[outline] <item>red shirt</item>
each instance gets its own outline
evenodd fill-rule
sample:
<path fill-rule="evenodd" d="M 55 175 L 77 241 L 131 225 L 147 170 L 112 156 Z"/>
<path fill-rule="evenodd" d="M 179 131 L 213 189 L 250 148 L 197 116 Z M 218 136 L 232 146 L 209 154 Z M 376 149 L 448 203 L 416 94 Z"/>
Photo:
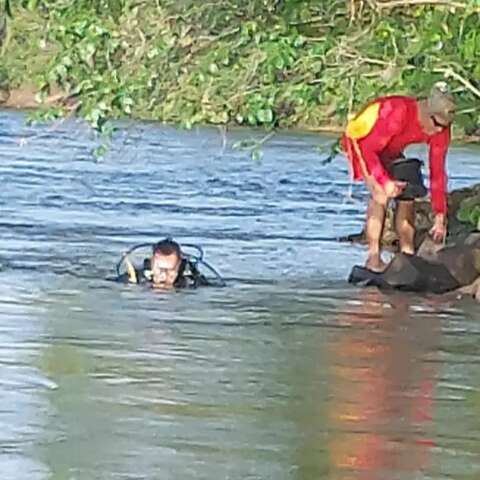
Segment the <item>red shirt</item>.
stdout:
<path fill-rule="evenodd" d="M 380 98 L 374 101 L 380 104 L 378 117 L 370 133 L 357 141 L 368 171 L 380 185 L 384 186 L 387 181 L 391 179 L 385 168 L 391 161 L 400 157 L 407 145 L 424 143 L 429 145 L 430 187 L 433 212 L 446 214 L 447 209 L 446 191 L 447 183 L 447 177 L 445 169 L 445 160 L 450 140 L 450 128 L 445 128 L 440 132 L 433 135 L 426 134 L 420 125 L 418 111 L 418 102 L 416 98 L 404 96 L 389 96 Z M 363 178 L 357 156 L 353 148 L 348 150 L 355 180 Z M 351 140 L 344 135 L 343 142 L 344 146 Z"/>

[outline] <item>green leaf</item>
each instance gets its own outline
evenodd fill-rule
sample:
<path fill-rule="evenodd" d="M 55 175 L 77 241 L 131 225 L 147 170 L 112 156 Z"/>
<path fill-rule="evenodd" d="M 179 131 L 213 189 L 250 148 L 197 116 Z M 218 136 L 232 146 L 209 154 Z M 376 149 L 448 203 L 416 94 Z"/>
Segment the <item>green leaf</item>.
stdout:
<path fill-rule="evenodd" d="M 465 223 L 469 222 L 469 210 L 465 208 L 461 208 L 457 211 L 457 215 L 456 216 L 459 221 Z"/>
<path fill-rule="evenodd" d="M 476 55 L 476 38 L 477 34 L 475 30 L 471 30 L 466 36 L 463 50 L 464 56 L 465 59 L 471 61 L 475 59 Z"/>
<path fill-rule="evenodd" d="M 258 110 L 256 115 L 259 122 L 266 124 L 272 123 L 273 119 L 273 111 L 270 109 L 260 109 L 262 110 Z"/>
<path fill-rule="evenodd" d="M 474 206 L 470 213 L 469 218 L 469 222 L 473 225 L 477 225 L 480 218 L 480 205 L 475 205 L 477 206 Z"/>
<path fill-rule="evenodd" d="M 252 150 L 251 155 L 251 159 L 254 161 L 258 161 L 262 159 L 263 155 L 263 151 L 257 148 L 257 149 Z"/>
<path fill-rule="evenodd" d="M 480 81 L 480 63 L 478 63 L 473 71 L 473 78 L 478 81 L 479 79 Z"/>
<path fill-rule="evenodd" d="M 38 0 L 29 0 L 27 5 L 27 9 L 31 11 L 34 11 L 38 6 Z"/>
<path fill-rule="evenodd" d="M 106 154 L 108 150 L 108 147 L 105 145 L 100 145 L 94 150 L 93 154 L 95 158 L 97 161 L 103 158 Z"/>
<path fill-rule="evenodd" d="M 480 197 L 474 196 L 463 200 L 457 213 L 457 219 L 462 222 L 471 224 L 476 227 L 480 219 Z"/>

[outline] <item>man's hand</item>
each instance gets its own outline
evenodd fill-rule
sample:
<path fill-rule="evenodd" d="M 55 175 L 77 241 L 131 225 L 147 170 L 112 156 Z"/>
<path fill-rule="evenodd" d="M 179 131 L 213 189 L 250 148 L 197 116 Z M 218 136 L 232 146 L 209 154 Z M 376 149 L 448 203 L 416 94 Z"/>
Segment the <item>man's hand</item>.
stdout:
<path fill-rule="evenodd" d="M 433 239 L 437 243 L 444 243 L 447 232 L 445 216 L 442 214 L 438 214 L 435 218 L 433 226 L 429 232 Z"/>
<path fill-rule="evenodd" d="M 406 182 L 394 181 L 391 180 L 386 183 L 384 187 L 381 187 L 376 181 L 372 179 L 368 186 L 371 192 L 373 199 L 378 203 L 382 205 L 386 205 L 390 199 L 394 198 L 401 194 L 405 188 L 407 184 Z"/>
<path fill-rule="evenodd" d="M 399 181 L 389 181 L 385 184 L 384 191 L 385 189 L 385 194 L 390 198 L 394 198 L 400 195 L 407 185 L 407 182 Z"/>

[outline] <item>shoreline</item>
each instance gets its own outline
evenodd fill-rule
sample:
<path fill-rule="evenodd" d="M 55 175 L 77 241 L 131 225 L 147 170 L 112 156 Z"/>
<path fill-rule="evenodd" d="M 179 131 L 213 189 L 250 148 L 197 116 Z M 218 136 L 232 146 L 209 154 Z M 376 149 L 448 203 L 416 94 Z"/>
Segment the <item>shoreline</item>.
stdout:
<path fill-rule="evenodd" d="M 42 101 L 40 102 L 38 98 L 39 92 L 35 87 L 27 85 L 27 86 L 12 89 L 8 91 L 0 88 L 0 110 L 33 111 L 43 108 L 60 107 L 64 108 L 72 114 L 76 111 L 77 103 L 67 94 L 59 90 L 55 90 Z M 273 129 L 279 132 L 284 131 L 301 131 L 312 133 L 339 135 L 344 131 L 344 126 L 337 123 L 332 123 L 324 125 L 310 125 L 306 123 L 299 122 L 297 125 L 286 128 Z M 463 135 L 451 137 L 454 142 L 465 144 L 480 144 L 480 135 Z M 161 120 L 153 118 L 147 118 L 137 117 L 133 116 L 127 117 L 129 120 L 148 121 L 155 121 L 162 122 Z M 206 123 L 205 126 L 235 126 L 240 128 L 245 126 L 232 123 L 222 124 Z"/>

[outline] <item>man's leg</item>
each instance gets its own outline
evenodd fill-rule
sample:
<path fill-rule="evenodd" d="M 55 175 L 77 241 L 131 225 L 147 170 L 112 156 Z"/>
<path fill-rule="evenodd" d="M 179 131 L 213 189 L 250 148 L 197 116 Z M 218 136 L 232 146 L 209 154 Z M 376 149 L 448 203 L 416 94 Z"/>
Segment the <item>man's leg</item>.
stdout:
<path fill-rule="evenodd" d="M 414 254 L 415 252 L 414 242 L 415 232 L 415 204 L 413 200 L 397 201 L 397 204 L 395 216 L 395 227 L 400 243 L 400 252 L 408 254 Z"/>
<path fill-rule="evenodd" d="M 368 258 L 365 267 L 373 271 L 383 271 L 386 266 L 381 257 L 381 241 L 383 233 L 386 211 L 386 205 L 378 202 L 371 198 L 367 210 L 366 234 L 368 245 Z"/>

